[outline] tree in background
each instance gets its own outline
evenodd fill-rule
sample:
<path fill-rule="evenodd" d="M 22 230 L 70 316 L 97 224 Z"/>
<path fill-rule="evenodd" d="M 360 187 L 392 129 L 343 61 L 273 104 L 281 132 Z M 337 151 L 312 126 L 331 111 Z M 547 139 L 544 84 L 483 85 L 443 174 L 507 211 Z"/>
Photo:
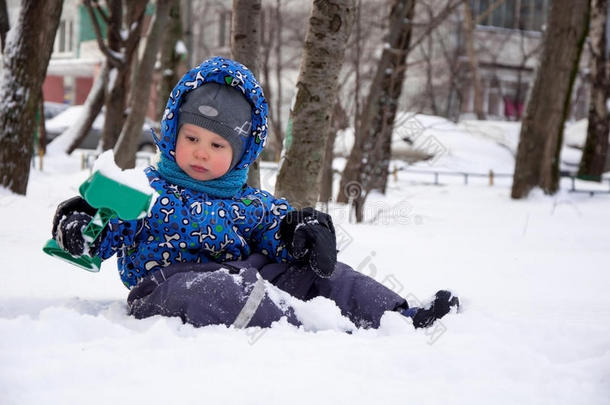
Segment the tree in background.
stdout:
<path fill-rule="evenodd" d="M 125 6 L 121 0 L 107 0 L 107 12 L 103 9 L 97 1 L 89 0 L 84 0 L 84 4 L 89 12 L 100 50 L 105 55 L 108 68 L 108 81 L 104 94 L 105 116 L 104 125 L 101 142 L 102 149 L 107 150 L 114 147 L 122 129 L 126 117 L 127 93 L 133 59 L 140 42 L 144 18 L 148 0 L 133 0 L 125 1 Z M 106 25 L 107 39 L 103 38 L 100 21 Z M 100 112 L 91 110 L 95 117 Z"/>
<path fill-rule="evenodd" d="M 608 0 L 591 0 L 591 6 L 590 39 L 589 46 L 591 57 L 590 63 L 591 85 L 589 104 L 587 136 L 578 172 L 578 176 L 583 179 L 600 181 L 605 168 L 608 151 L 608 139 L 610 131 L 610 117 L 607 104 L 610 99 L 610 63 L 607 46 L 607 26 Z"/>
<path fill-rule="evenodd" d="M 6 2 L 5 0 L 0 0 L 0 50 L 3 51 L 6 40 L 6 36 L 8 31 L 10 27 L 8 14 Z"/>
<path fill-rule="evenodd" d="M 326 204 L 332 200 L 333 190 L 332 191 L 334 173 L 332 164 L 334 159 L 334 146 L 338 130 L 345 130 L 349 125 L 349 120 L 345 111 L 339 101 L 337 100 L 334 105 L 331 117 L 331 126 L 330 124 L 325 149 L 324 160 L 322 168 L 320 172 L 320 190 L 318 202 L 319 201 Z"/>
<path fill-rule="evenodd" d="M 275 194 L 287 198 L 296 207 L 314 206 L 319 196 L 320 184 L 319 173 L 323 163 L 326 143 L 332 110 L 337 96 L 337 79 L 344 60 L 345 50 L 355 16 L 355 0 L 340 0 L 328 1 L 314 0 L 297 83 L 297 95 L 289 117 L 292 123 L 292 141 L 281 164 L 276 185 Z"/>
<path fill-rule="evenodd" d="M 126 98 L 129 94 L 127 90 L 133 59 L 138 59 L 135 53 L 140 42 L 144 12 L 148 1 L 130 2 L 126 15 L 133 16 L 127 20 L 137 19 L 130 24 L 131 29 L 127 31 L 122 28 L 122 19 L 124 8 L 120 0 L 107 0 L 107 11 L 96 1 L 83 0 L 94 28 L 98 45 L 106 57 L 83 106 L 83 111 L 76 121 L 61 136 L 54 140 L 51 146 L 69 154 L 75 150 L 87 136 L 93 123 L 102 109 L 106 105 L 105 119 L 101 142 L 104 149 L 113 148 L 126 122 Z M 107 35 L 107 41 L 103 40 L 102 25 L 106 27 Z M 136 78 L 132 77 L 132 88 Z M 116 35 L 123 30 L 124 35 Z M 145 109 L 148 103 L 144 103 Z"/>
<path fill-rule="evenodd" d="M 376 71 L 360 120 L 357 138 L 344 170 L 338 195 L 337 202 L 348 203 L 348 197 L 353 197 L 357 221 L 361 222 L 363 218 L 363 206 L 369 192 L 373 189 L 379 187 L 385 188 L 385 182 L 391 149 L 391 139 L 398 102 L 402 89 L 406 67 L 406 59 L 410 44 L 412 21 L 414 14 L 415 0 L 394 0 L 389 15 L 390 23 L 388 35 Z"/>
<path fill-rule="evenodd" d="M 25 195 L 29 176 L 30 163 L 33 151 L 36 111 L 40 104 L 40 97 L 42 93 L 42 86 L 53 47 L 54 40 L 61 14 L 63 4 L 61 0 L 38 1 L 34 0 L 23 0 L 18 21 L 15 27 L 9 31 L 3 55 L 3 68 L 0 75 L 0 184 L 19 194 Z"/>
<path fill-rule="evenodd" d="M 169 13 L 172 3 L 176 0 L 157 0 L 155 14 L 151 23 L 143 53 L 134 76 L 129 97 L 129 113 L 116 144 L 114 148 L 114 156 L 116 164 L 123 169 L 135 167 L 136 154 L 139 140 L 147 109 L 151 86 L 151 79 L 162 37 L 169 19 Z"/>
<path fill-rule="evenodd" d="M 187 49 L 183 41 L 183 28 L 181 16 L 181 4 L 180 0 L 173 0 L 170 12 L 169 19 L 168 28 L 162 38 L 161 51 L 161 61 L 160 65 L 161 79 L 159 82 L 157 91 L 158 97 L 156 120 L 160 120 L 164 113 L 168 96 L 174 87 L 185 72 L 185 68 L 184 64 L 188 54 L 191 50 Z"/>
<path fill-rule="evenodd" d="M 577 72 L 581 51 L 587 35 L 589 20 L 589 0 L 554 0 L 551 7 L 541 58 L 522 124 L 511 193 L 512 198 L 517 199 L 526 197 L 531 189 L 539 185 L 546 194 L 554 194 L 559 186 L 559 166 L 564 124 L 569 108 L 573 83 Z"/>
<path fill-rule="evenodd" d="M 260 28 L 261 0 L 233 0 L 231 53 L 233 59 L 243 64 L 258 78 L 260 63 L 259 57 L 260 39 Z M 260 188 L 260 172 L 258 158 L 249 168 L 247 184 L 253 187 Z"/>
<path fill-rule="evenodd" d="M 485 114 L 483 108 L 483 89 L 479 69 L 479 64 L 474 41 L 474 33 L 476 24 L 472 9 L 469 1 L 464 1 L 463 8 L 463 20 L 465 43 L 466 51 L 470 67 L 471 75 L 471 80 L 473 92 L 473 108 L 477 119 L 481 120 L 485 119 Z"/>
<path fill-rule="evenodd" d="M 269 122 L 270 138 L 265 150 L 272 151 L 272 158 L 275 162 L 280 160 L 284 136 L 282 114 L 282 48 L 285 46 L 282 34 L 284 29 L 282 10 L 282 0 L 276 0 L 274 6 L 268 5 L 263 7 L 261 11 L 261 36 L 260 50 L 261 52 L 261 82 L 264 89 L 264 93 L 269 104 Z M 275 69 L 275 91 L 272 91 L 271 78 L 271 62 L 272 50 L 275 61 L 273 68 Z"/>
<path fill-rule="evenodd" d="M 471 80 L 473 91 L 473 108 L 477 119 L 482 120 L 486 118 L 483 106 L 483 100 L 484 96 L 483 91 L 483 85 L 480 74 L 479 67 L 479 60 L 475 46 L 475 42 L 474 33 L 476 25 L 486 18 L 497 8 L 504 4 L 505 0 L 494 0 L 484 12 L 477 16 L 474 16 L 470 1 L 463 1 L 463 15 L 464 39 L 469 65 L 471 72 Z M 515 5 L 509 4 L 510 8 Z"/>

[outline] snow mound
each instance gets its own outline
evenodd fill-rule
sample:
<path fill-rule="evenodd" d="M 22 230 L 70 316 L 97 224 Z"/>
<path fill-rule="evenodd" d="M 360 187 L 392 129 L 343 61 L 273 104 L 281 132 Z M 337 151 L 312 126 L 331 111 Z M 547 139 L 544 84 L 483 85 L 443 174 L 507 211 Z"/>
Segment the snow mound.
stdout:
<path fill-rule="evenodd" d="M 412 182 L 404 171 L 390 181 L 387 195 L 371 194 L 365 208 L 367 224 L 351 224 L 347 216 L 332 211 L 340 245 L 339 260 L 382 283 L 412 303 L 423 301 L 440 289 L 451 289 L 460 295 L 463 311 L 444 318 L 432 328 L 416 331 L 409 320 L 396 313 L 385 313 L 378 329 L 355 329 L 331 301 L 319 298 L 305 304 L 277 290 L 268 294 L 281 305 L 292 305 L 305 323 L 300 329 L 281 320 L 268 329 L 215 326 L 195 328 L 175 318 L 153 317 L 139 321 L 127 314 L 127 292 L 119 278 L 115 258 L 105 261 L 99 273 L 88 273 L 42 253 L 41 247 L 50 236 L 52 218 L 58 203 L 74 195 L 90 172 L 80 169 L 80 156 L 57 155 L 45 158 L 44 172 L 32 169 L 26 197 L 0 190 L 0 243 L 2 247 L 2 281 L 0 285 L 0 404 L 128 403 L 255 403 L 278 404 L 342 403 L 361 404 L 403 402 L 429 404 L 500 404 L 531 403 L 607 405 L 610 370 L 610 274 L 607 270 L 610 214 L 607 195 L 590 196 L 562 191 L 551 197 L 535 189 L 527 200 L 511 201 L 509 185 L 451 184 L 435 188 Z M 498 169 L 509 164 L 511 152 L 497 141 L 515 128 L 485 121 L 477 128 L 419 115 L 426 134 L 433 136 L 447 149 L 433 164 L 482 170 L 499 158 Z"/>

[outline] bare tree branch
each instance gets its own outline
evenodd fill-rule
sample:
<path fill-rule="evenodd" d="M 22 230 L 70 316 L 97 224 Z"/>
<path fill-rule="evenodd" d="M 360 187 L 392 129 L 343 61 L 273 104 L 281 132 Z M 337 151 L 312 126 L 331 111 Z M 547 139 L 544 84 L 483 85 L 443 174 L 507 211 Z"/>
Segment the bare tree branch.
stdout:
<path fill-rule="evenodd" d="M 410 53 L 414 49 L 433 31 L 460 5 L 466 0 L 457 0 L 453 3 L 449 0 L 447 6 L 438 14 L 434 17 L 427 23 L 426 28 L 420 36 L 412 42 L 406 53 Z"/>
<path fill-rule="evenodd" d="M 485 19 L 497 8 L 505 2 L 505 0 L 496 0 L 495 2 L 490 5 L 486 11 L 482 13 L 475 19 L 474 20 L 475 25 L 479 24 Z"/>
<path fill-rule="evenodd" d="M 108 15 L 104 9 L 100 6 L 98 1 L 97 0 L 93 0 L 93 5 L 100 15 L 101 17 L 107 25 L 110 25 L 110 20 Z"/>
<path fill-rule="evenodd" d="M 117 57 L 115 53 L 110 51 L 103 39 L 103 37 L 99 23 L 95 15 L 93 7 L 90 0 L 84 0 L 84 4 L 92 21 L 92 23 L 96 37 L 97 42 L 100 50 L 106 57 L 110 65 L 114 67 L 118 67 L 122 66 L 123 62 L 120 58 Z"/>

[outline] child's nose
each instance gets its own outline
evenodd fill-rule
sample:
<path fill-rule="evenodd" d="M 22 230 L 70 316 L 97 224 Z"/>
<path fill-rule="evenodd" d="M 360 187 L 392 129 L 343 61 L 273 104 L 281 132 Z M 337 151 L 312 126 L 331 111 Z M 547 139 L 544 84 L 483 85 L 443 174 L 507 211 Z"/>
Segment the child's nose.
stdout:
<path fill-rule="evenodd" d="M 201 159 L 207 159 L 208 155 L 208 153 L 207 149 L 203 147 L 200 147 L 195 150 L 195 157 Z"/>

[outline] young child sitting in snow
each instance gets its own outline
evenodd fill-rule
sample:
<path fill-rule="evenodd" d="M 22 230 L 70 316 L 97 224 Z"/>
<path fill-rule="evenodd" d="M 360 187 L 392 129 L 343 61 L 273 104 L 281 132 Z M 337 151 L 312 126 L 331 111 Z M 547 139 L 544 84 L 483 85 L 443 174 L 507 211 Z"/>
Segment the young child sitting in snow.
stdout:
<path fill-rule="evenodd" d="M 246 66 L 217 56 L 206 61 L 186 74 L 171 93 L 162 122 L 161 134 L 156 141 L 160 154 L 159 163 L 144 170 L 151 186 L 159 195 L 147 218 L 131 221 L 111 220 L 105 231 L 92 245 L 88 253 L 105 259 L 117 253 L 120 278 L 130 290 L 128 301 L 129 312 L 139 319 L 155 315 L 176 316 L 196 326 L 215 324 L 267 327 L 284 316 L 292 324 L 300 324 L 292 309 L 271 299 L 263 279 L 302 301 L 321 295 L 334 301 L 343 314 L 359 327 L 378 327 L 384 311 L 397 311 L 411 318 L 415 327 L 426 327 L 458 305 L 458 300 L 447 291 L 439 291 L 428 308 L 409 308 L 405 299 L 371 278 L 336 260 L 335 230 L 330 216 L 310 208 L 294 211 L 287 201 L 246 185 L 248 167 L 262 151 L 267 133 L 267 105 L 261 87 Z M 81 231 L 96 211 L 81 198 L 75 197 L 60 204 L 55 215 L 52 234 L 60 246 L 74 256 L 83 255 L 85 245 Z"/>

